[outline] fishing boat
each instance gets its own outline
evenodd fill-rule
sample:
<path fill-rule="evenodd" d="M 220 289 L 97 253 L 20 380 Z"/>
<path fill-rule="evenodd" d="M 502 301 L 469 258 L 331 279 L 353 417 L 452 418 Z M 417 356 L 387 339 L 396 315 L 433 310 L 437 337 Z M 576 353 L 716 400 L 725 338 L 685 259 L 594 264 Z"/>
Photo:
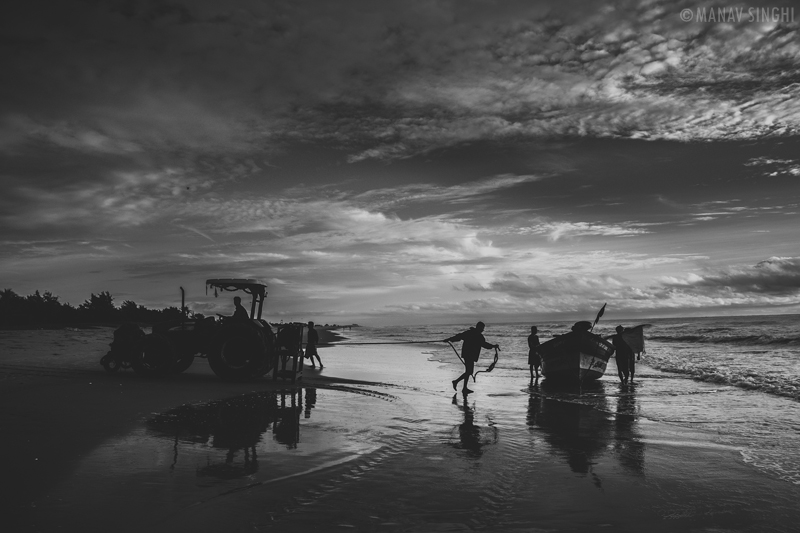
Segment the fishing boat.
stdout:
<path fill-rule="evenodd" d="M 571 331 L 565 334 L 559 335 L 541 344 L 538 351 L 542 359 L 542 373 L 548 380 L 568 381 L 578 383 L 599 379 L 605 372 L 609 358 L 615 352 L 612 344 L 591 332 L 592 323 L 587 321 L 581 321 L 572 326 Z"/>

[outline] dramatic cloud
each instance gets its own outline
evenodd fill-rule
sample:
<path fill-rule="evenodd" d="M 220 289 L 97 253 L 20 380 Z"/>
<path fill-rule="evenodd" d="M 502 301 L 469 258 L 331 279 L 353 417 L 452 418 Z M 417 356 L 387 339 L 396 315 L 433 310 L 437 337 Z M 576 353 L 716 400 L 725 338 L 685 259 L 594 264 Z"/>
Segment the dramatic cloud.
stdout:
<path fill-rule="evenodd" d="M 800 57 L 793 20 L 683 22 L 679 10 L 707 6 L 701 1 L 663 2 L 621 0 L 601 3 L 543 1 L 488 4 L 480 2 L 407 2 L 400 5 L 354 1 L 343 7 L 308 0 L 262 3 L 243 1 L 234 4 L 142 2 L 88 4 L 54 3 L 42 9 L 34 2 L 7 17 L 3 29 L 9 43 L 2 56 L 8 69 L 0 115 L 0 149 L 15 150 L 41 142 L 84 152 L 128 154 L 150 151 L 197 150 L 213 154 L 275 150 L 299 141 L 333 143 L 348 150 L 350 163 L 372 158 L 391 159 L 476 140 L 584 136 L 687 140 L 742 139 L 794 135 L 800 126 L 797 80 L 792 66 Z M 32 105 L 38 99 L 50 102 L 46 107 Z"/>
<path fill-rule="evenodd" d="M 800 296 L 800 257 L 772 257 L 751 267 L 730 268 L 718 272 L 701 275 L 694 274 L 681 279 L 669 279 L 664 282 L 666 286 L 678 288 L 685 290 L 691 289 L 704 294 L 718 294 L 722 295 L 734 293 L 745 294 L 758 294 L 780 296 Z"/>
<path fill-rule="evenodd" d="M 798 134 L 800 109 L 798 22 L 793 20 L 698 20 L 698 9 L 736 7 L 702 0 L 507 0 L 411 0 L 403 2 L 291 0 L 50 2 L 33 0 L 8 8 L 0 21 L 4 81 L 0 86 L 0 269 L 5 284 L 21 292 L 45 289 L 82 301 L 89 291 L 139 295 L 144 304 L 174 303 L 175 289 L 213 276 L 270 279 L 275 313 L 307 312 L 413 320 L 446 312 L 505 316 L 556 313 L 590 314 L 606 301 L 614 312 L 651 312 L 797 305 Z M 211 309 L 212 303 L 193 297 L 198 308 Z M 693 21 L 681 20 L 681 9 L 693 12 Z"/>
<path fill-rule="evenodd" d="M 189 175 L 182 169 L 167 168 L 161 171 L 146 172 L 136 171 L 117 171 L 107 174 L 103 179 L 52 184 L 48 186 L 38 186 L 21 182 L 7 187 L 6 194 L 18 201 L 8 205 L 0 217 L 6 227 L 20 229 L 48 226 L 68 225 L 95 226 L 99 223 L 125 226 L 140 225 L 160 218 L 173 211 L 175 205 L 200 191 L 208 190 L 214 182 L 206 177 Z"/>
<path fill-rule="evenodd" d="M 766 167 L 764 174 L 766 176 L 777 176 L 783 174 L 788 174 L 794 176 L 800 176 L 800 162 L 790 159 L 772 159 L 765 157 L 756 157 L 744 164 L 748 166 L 761 167 Z"/>

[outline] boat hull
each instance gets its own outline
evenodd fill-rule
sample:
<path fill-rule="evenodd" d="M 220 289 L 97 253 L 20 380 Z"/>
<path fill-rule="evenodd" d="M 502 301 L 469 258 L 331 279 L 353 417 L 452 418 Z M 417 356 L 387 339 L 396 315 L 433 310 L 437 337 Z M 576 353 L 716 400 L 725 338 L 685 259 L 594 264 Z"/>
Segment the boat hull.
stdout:
<path fill-rule="evenodd" d="M 607 367 L 607 360 L 589 354 L 581 353 L 576 353 L 552 359 L 549 361 L 542 360 L 542 374 L 549 379 L 571 381 L 579 382 L 598 379 L 603 376 Z"/>
<path fill-rule="evenodd" d="M 607 367 L 608 360 L 614 350 L 613 346 L 598 336 L 587 332 L 572 332 L 561 335 L 542 344 L 539 349 L 542 360 L 542 372 L 545 378 L 551 380 L 566 381 L 580 383 L 601 378 L 604 374 Z"/>

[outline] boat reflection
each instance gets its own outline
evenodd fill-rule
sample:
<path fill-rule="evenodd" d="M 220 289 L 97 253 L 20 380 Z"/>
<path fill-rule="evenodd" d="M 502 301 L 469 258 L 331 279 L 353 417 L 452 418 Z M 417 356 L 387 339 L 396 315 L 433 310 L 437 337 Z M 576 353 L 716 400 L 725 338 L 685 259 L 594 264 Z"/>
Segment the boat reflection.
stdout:
<path fill-rule="evenodd" d="M 230 479 L 251 475 L 257 472 L 259 468 L 257 446 L 268 432 L 272 432 L 273 440 L 289 449 L 294 449 L 300 441 L 300 417 L 302 412 L 308 419 L 316 401 L 316 389 L 298 389 L 259 392 L 202 404 L 184 405 L 152 417 L 147 424 L 148 429 L 157 435 L 175 439 L 173 467 L 178 459 L 179 442 L 207 445 L 213 449 L 226 450 L 223 461 L 217 462 L 209 460 L 207 465 L 197 469 L 197 475 L 203 477 L 207 476 L 219 479 Z M 303 401 L 304 390 L 307 402 L 304 410 Z"/>
<path fill-rule="evenodd" d="M 537 429 L 542 430 L 542 437 L 566 462 L 573 472 L 592 476 L 595 484 L 600 488 L 601 481 L 592 468 L 610 450 L 622 466 L 640 475 L 644 473 L 644 448 L 638 428 L 635 388 L 626 385 L 624 391 L 617 390 L 615 386 L 601 381 L 581 389 L 550 384 L 546 380 L 541 384 L 530 386 L 527 410 L 527 424 L 531 430 Z"/>

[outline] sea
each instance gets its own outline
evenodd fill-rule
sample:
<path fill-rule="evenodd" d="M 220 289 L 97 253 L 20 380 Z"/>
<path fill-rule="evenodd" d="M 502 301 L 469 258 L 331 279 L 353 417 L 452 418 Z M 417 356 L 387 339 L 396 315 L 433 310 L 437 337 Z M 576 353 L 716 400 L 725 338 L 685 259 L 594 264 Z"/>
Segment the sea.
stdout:
<path fill-rule="evenodd" d="M 740 450 L 743 461 L 770 475 L 796 485 L 800 484 L 800 315 L 773 315 L 766 316 L 706 317 L 642 319 L 597 324 L 593 332 L 603 336 L 612 335 L 617 324 L 629 327 L 644 325 L 645 349 L 637 364 L 636 382 L 630 386 L 620 385 L 613 356 L 605 375 L 594 390 L 540 392 L 545 396 L 572 403 L 590 405 L 595 409 L 618 415 L 621 409 L 642 420 L 688 427 L 702 433 L 721 446 L 730 446 Z M 500 323 L 486 322 L 485 337 L 489 343 L 501 345 L 493 377 L 522 380 L 529 374 L 527 339 L 532 325 L 537 325 L 540 342 L 569 331 L 574 322 Z M 426 325 L 358 328 L 346 333 L 350 342 L 403 342 L 440 341 L 473 325 L 463 323 L 447 325 Z M 455 375 L 461 364 L 453 349 L 444 342 L 434 342 L 424 348 L 431 361 L 453 366 Z M 485 350 L 475 370 L 484 370 L 493 360 L 493 350 Z"/>
<path fill-rule="evenodd" d="M 800 401 L 800 315 L 644 319 L 622 322 L 625 327 L 644 325 L 646 347 L 643 362 L 654 369 L 704 382 L 734 386 L 753 391 L 759 391 Z M 490 343 L 501 344 L 501 356 L 496 367 L 517 370 L 527 369 L 527 339 L 532 325 L 537 326 L 540 342 L 544 342 L 556 335 L 567 333 L 574 322 L 545 322 L 541 323 L 488 323 L 484 335 Z M 441 340 L 474 325 L 465 323 L 449 325 L 426 325 L 356 328 L 359 336 L 398 342 L 429 340 Z M 614 335 L 617 322 L 611 325 L 598 324 L 593 331 L 600 336 Z M 435 354 L 444 361 L 449 360 L 450 348 L 445 345 Z"/>

